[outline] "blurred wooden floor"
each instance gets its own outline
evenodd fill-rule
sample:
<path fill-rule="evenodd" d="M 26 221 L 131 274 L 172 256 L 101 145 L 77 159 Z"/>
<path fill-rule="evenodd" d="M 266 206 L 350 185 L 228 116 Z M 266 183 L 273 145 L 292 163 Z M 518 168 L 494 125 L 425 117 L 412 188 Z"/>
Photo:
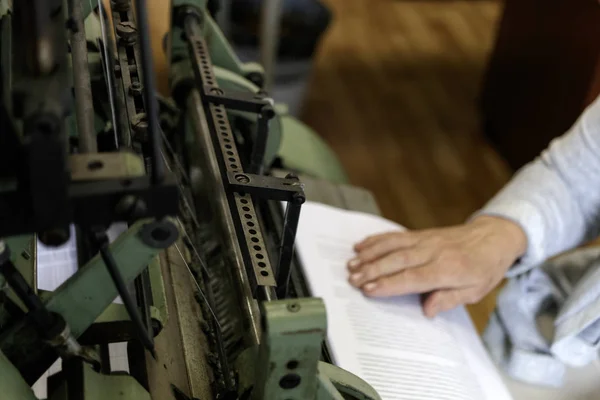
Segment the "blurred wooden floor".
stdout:
<path fill-rule="evenodd" d="M 413 229 L 460 223 L 485 202 L 509 179 L 510 171 L 483 139 L 479 131 L 476 103 L 483 72 L 494 38 L 496 22 L 501 14 L 501 2 L 493 0 L 465 1 L 439 0 L 404 1 L 400 0 L 324 0 L 334 11 L 334 20 L 319 51 L 302 119 L 318 131 L 339 155 L 353 183 L 370 189 L 376 195 L 385 216 Z M 470 311 L 478 328 L 483 328 L 495 303 L 493 293 L 477 305 L 470 306 Z"/>

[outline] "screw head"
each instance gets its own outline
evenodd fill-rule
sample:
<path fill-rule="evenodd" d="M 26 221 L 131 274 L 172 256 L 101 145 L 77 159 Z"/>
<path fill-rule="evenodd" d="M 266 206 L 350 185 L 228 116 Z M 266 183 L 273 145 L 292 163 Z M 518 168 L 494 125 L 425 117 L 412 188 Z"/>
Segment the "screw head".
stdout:
<path fill-rule="evenodd" d="M 250 178 L 248 176 L 241 174 L 239 174 L 235 176 L 235 178 L 238 182 L 243 183 L 248 183 L 250 182 Z"/>
<path fill-rule="evenodd" d="M 140 82 L 137 81 L 132 83 L 129 90 L 130 92 L 130 94 L 138 96 L 142 94 L 143 87 Z"/>
<path fill-rule="evenodd" d="M 289 303 L 287 306 L 288 311 L 296 313 L 294 312 L 296 312 L 300 311 L 301 307 L 300 304 L 296 303 Z"/>
<path fill-rule="evenodd" d="M 137 37 L 137 28 L 133 22 L 128 21 L 119 23 L 116 27 L 116 31 L 119 38 L 125 42 L 123 43 L 130 44 L 135 44 Z"/>

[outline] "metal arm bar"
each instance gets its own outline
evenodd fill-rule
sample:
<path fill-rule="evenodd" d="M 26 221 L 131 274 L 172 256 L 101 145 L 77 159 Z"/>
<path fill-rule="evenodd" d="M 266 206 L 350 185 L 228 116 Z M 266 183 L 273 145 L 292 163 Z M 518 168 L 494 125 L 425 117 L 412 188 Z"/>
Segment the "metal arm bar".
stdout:
<path fill-rule="evenodd" d="M 117 290 L 100 254 L 96 256 L 55 291 L 46 302 L 47 310 L 62 314 L 74 337 L 79 337 L 98 317 L 103 311 L 117 296 Z M 171 245 L 178 235 L 177 225 L 168 220 L 161 222 L 152 222 L 148 220 L 140 220 L 134 224 L 114 242 L 110 245 L 110 249 L 120 270 L 126 284 L 132 282 L 147 266 L 160 251 Z M 28 383 L 33 384 L 50 367 L 57 357 L 51 348 L 42 340 L 31 320 L 25 318 L 3 333 L 0 339 L 0 348 L 14 365 L 19 369 Z"/>

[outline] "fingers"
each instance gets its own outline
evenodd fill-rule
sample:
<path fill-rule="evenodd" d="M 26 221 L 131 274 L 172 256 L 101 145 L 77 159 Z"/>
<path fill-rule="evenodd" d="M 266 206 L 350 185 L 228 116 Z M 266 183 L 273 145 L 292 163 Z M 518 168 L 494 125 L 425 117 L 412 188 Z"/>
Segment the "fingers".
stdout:
<path fill-rule="evenodd" d="M 386 255 L 395 250 L 412 246 L 416 244 L 417 240 L 414 235 L 412 235 L 401 233 L 394 233 L 390 234 L 379 235 L 368 239 L 364 242 L 356 246 L 357 250 L 357 255 L 354 259 L 349 261 L 348 266 L 350 270 L 356 269 L 363 264 L 371 262 Z"/>
<path fill-rule="evenodd" d="M 442 312 L 448 311 L 462 305 L 475 303 L 481 300 L 485 294 L 479 287 L 468 287 L 470 288 L 465 288 L 442 290 L 437 291 L 427 296 L 423 304 L 423 312 L 428 318 L 432 318 Z"/>
<path fill-rule="evenodd" d="M 376 297 L 386 297 L 429 292 L 436 290 L 463 286 L 465 282 L 461 275 L 453 273 L 450 269 L 445 268 L 441 268 L 439 264 L 434 263 L 430 263 L 420 266 L 411 268 L 407 268 L 395 274 L 382 277 L 364 284 L 361 288 L 365 295 Z"/>
<path fill-rule="evenodd" d="M 391 233 L 387 232 L 388 233 L 384 233 L 370 236 L 366 238 L 362 241 L 357 243 L 354 247 L 354 250 L 358 252 L 378 241 L 391 235 L 393 235 Z"/>
<path fill-rule="evenodd" d="M 376 280 L 382 277 L 394 274 L 409 268 L 417 267 L 431 261 L 431 252 L 424 248 L 414 247 L 392 252 L 371 262 L 362 263 L 357 267 L 351 269 L 351 274 L 349 279 L 351 284 L 357 287 L 361 286 L 368 282 Z"/>

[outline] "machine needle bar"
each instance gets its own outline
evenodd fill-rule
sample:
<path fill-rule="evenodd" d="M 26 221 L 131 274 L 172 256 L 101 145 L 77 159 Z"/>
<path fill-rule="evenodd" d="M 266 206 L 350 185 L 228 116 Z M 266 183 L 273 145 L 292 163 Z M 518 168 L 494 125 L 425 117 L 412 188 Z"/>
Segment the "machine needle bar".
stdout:
<path fill-rule="evenodd" d="M 192 271 L 187 262 L 186 262 L 183 254 L 179 248 L 178 245 L 174 245 L 177 250 L 181 258 L 194 282 L 196 287 L 206 304 L 210 311 L 210 312 L 220 330 L 221 328 L 216 315 L 213 310 L 204 293 L 198 283 Z"/>
<path fill-rule="evenodd" d="M 75 97 L 76 116 L 78 135 L 81 152 L 86 153 L 93 153 L 97 152 L 97 145 L 94 127 L 94 113 L 91 84 L 88 62 L 87 44 L 85 31 L 85 27 L 83 21 L 83 6 L 81 0 L 67 2 L 71 8 L 70 13 L 73 24 L 70 29 L 71 33 L 71 44 L 73 72 L 73 82 Z"/>
<path fill-rule="evenodd" d="M 148 134 L 151 146 L 153 159 L 151 170 L 151 179 L 154 184 L 158 184 L 163 181 L 165 174 L 165 165 L 161 155 L 162 141 L 158 119 L 158 104 L 156 96 L 155 77 L 150 42 L 150 31 L 148 25 L 148 18 L 147 5 L 145 0 L 136 0 L 135 3 L 137 14 L 137 23 L 139 34 L 140 51 L 142 60 L 141 65 L 146 90 L 144 93 L 147 112 L 148 124 Z"/>

